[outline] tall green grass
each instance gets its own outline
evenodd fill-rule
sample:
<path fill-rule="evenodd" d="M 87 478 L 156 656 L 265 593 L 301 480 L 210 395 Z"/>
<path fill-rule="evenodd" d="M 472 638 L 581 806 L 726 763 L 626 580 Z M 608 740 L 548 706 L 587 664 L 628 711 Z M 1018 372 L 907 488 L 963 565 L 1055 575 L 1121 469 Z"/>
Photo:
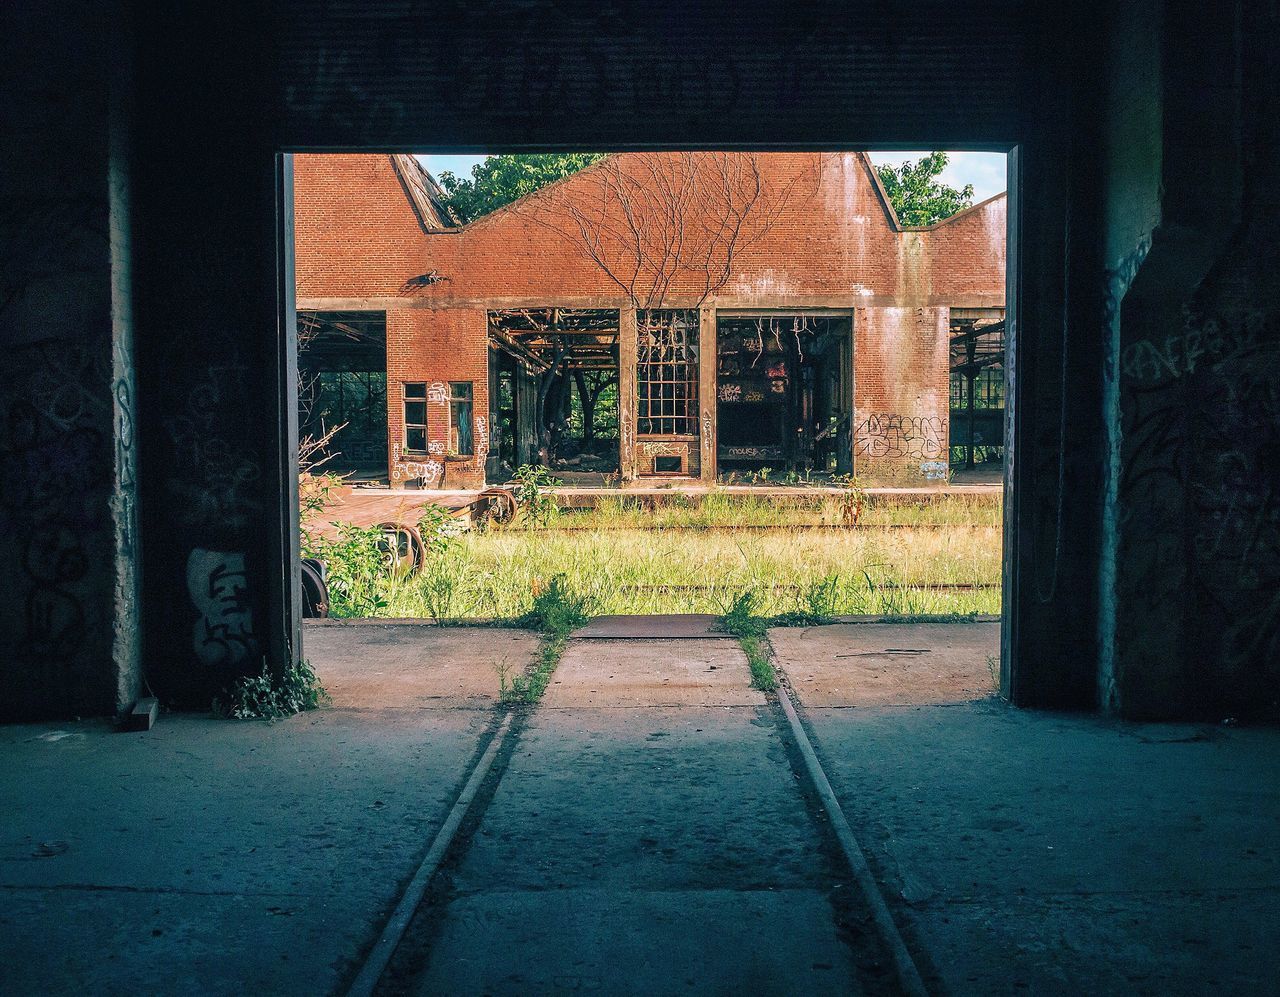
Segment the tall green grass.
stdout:
<path fill-rule="evenodd" d="M 835 494 L 798 493 L 794 496 L 758 496 L 714 492 L 701 496 L 671 495 L 655 506 L 637 496 L 604 496 L 593 509 L 567 510 L 545 525 L 564 530 L 622 529 L 731 529 L 737 527 L 774 527 L 843 526 L 840 497 Z M 857 525 L 859 528 L 930 526 L 1000 527 L 1001 507 L 998 497 L 959 495 L 926 500 L 868 497 Z"/>
<path fill-rule="evenodd" d="M 553 578 L 595 613 L 725 613 L 744 592 L 753 592 L 759 615 L 936 614 L 999 613 L 999 588 L 950 589 L 945 586 L 996 586 L 1001 576 L 999 506 L 960 501 L 918 505 L 872 507 L 866 515 L 884 518 L 854 529 L 805 530 L 816 510 L 789 508 L 757 499 L 745 502 L 712 494 L 698 506 L 636 509 L 624 498 L 608 499 L 594 512 L 559 516 L 584 527 L 572 530 L 495 529 L 468 533 L 443 553 L 430 557 L 421 576 L 387 580 L 383 615 L 448 619 L 463 617 L 514 618 L 525 616 Z M 943 528 L 885 530 L 874 527 L 896 523 L 909 526 L 930 522 Z M 715 527 L 707 532 L 672 528 L 699 525 Z M 742 524 L 775 528 L 735 531 Z"/>

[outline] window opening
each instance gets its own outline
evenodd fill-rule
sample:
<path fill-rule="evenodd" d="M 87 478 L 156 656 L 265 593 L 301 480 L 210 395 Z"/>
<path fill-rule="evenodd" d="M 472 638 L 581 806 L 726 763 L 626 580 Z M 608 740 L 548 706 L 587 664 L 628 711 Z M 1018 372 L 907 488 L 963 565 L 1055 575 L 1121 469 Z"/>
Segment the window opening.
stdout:
<path fill-rule="evenodd" d="M 653 310 L 640 312 L 637 317 L 638 348 L 637 365 L 638 410 L 637 433 L 643 436 L 696 436 L 698 431 L 698 313 L 691 310 Z"/>
<path fill-rule="evenodd" d="M 450 387 L 450 396 L 449 400 L 450 414 L 448 442 L 448 451 L 459 456 L 472 456 L 474 452 L 472 421 L 472 382 L 451 382 Z"/>
<path fill-rule="evenodd" d="M 405 451 L 411 453 L 427 453 L 427 421 L 426 416 L 427 394 L 427 386 L 425 382 L 405 382 L 402 387 L 405 436 Z"/>

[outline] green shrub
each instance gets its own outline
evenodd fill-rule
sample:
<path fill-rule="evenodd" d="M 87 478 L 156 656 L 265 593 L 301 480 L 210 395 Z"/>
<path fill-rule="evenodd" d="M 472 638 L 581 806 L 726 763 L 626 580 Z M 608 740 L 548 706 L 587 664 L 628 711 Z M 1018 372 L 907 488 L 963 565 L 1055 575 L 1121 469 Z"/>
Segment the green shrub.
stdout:
<path fill-rule="evenodd" d="M 455 550 L 459 545 L 464 526 L 450 514 L 448 510 L 440 506 L 429 505 L 421 508 L 418 523 L 418 531 L 422 539 L 427 556 Z"/>
<path fill-rule="evenodd" d="M 385 535 L 380 527 L 360 527 L 339 522 L 336 526 L 337 538 L 332 539 L 316 534 L 308 538 L 303 551 L 305 556 L 318 558 L 325 563 L 331 616 L 342 618 L 374 617 L 387 606 L 386 592 L 390 571 Z"/>
<path fill-rule="evenodd" d="M 546 587 L 535 593 L 531 610 L 524 620 L 527 625 L 551 636 L 562 637 L 586 624 L 590 617 L 586 598 L 569 590 L 564 575 L 555 575 Z"/>
<path fill-rule="evenodd" d="M 523 520 L 535 526 L 546 527 L 559 515 L 559 508 L 554 496 L 545 494 L 544 489 L 561 486 L 564 482 L 552 476 L 548 468 L 542 465 L 522 465 L 517 471 L 515 477 L 516 487 L 514 491 L 517 506 Z"/>
<path fill-rule="evenodd" d="M 268 671 L 265 660 L 260 674 L 243 677 L 237 680 L 212 702 L 215 714 L 230 719 L 277 719 L 316 709 L 330 701 L 328 694 L 308 661 L 304 660 L 295 664 L 278 677 Z"/>

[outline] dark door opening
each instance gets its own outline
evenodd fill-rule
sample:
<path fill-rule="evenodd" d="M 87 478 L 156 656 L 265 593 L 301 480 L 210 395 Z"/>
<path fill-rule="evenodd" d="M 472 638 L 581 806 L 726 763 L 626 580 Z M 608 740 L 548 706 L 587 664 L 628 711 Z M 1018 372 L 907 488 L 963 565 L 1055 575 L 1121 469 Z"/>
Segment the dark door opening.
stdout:
<path fill-rule="evenodd" d="M 800 473 L 847 473 L 851 470 L 852 374 L 852 323 L 849 317 L 773 314 L 768 316 L 719 318 L 717 330 L 717 382 L 718 466 L 721 473 L 758 472 L 766 467 Z"/>
<path fill-rule="evenodd" d="M 304 311 L 298 313 L 298 363 L 299 447 L 310 467 L 341 475 L 350 482 L 387 481 L 387 364 L 385 312 L 332 312 Z"/>
<path fill-rule="evenodd" d="M 490 450 L 489 480 L 503 480 L 523 464 L 544 464 L 564 480 L 585 483 L 619 472 L 618 382 L 619 378 L 619 313 L 612 309 L 576 309 L 548 307 L 491 311 L 488 316 L 491 423 L 499 432 L 498 445 Z"/>

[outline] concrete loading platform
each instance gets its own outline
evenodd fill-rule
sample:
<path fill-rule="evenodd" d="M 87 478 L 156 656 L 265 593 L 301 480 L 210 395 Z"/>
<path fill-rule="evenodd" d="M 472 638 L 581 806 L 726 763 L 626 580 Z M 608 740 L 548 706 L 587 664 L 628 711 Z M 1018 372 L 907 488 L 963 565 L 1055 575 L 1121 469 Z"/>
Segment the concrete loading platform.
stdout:
<path fill-rule="evenodd" d="M 0 959 L 10 993 L 165 991 L 182 979 L 200 993 L 342 993 L 357 977 L 487 748 L 504 731 L 474 798 L 380 977 L 385 993 L 507 993 L 616 992 L 893 993 L 899 985 L 883 939 L 831 834 L 831 816 L 810 790 L 796 742 L 772 695 L 753 689 L 743 653 L 724 637 L 571 639 L 542 703 L 499 725 L 501 671 L 533 662 L 538 639 L 525 631 L 363 623 L 308 626 L 308 653 L 335 697 L 331 708 L 272 724 L 166 714 L 151 733 L 120 735 L 101 722 L 15 726 L 0 730 L 0 793 L 6 905 L 0 915 Z M 1013 709 L 992 696 L 987 657 L 996 653 L 996 625 L 861 625 L 772 630 L 769 638 L 809 740 L 926 990 L 953 993 L 1271 993 L 1280 925 L 1280 730 L 1216 724 L 1145 725 Z"/>

